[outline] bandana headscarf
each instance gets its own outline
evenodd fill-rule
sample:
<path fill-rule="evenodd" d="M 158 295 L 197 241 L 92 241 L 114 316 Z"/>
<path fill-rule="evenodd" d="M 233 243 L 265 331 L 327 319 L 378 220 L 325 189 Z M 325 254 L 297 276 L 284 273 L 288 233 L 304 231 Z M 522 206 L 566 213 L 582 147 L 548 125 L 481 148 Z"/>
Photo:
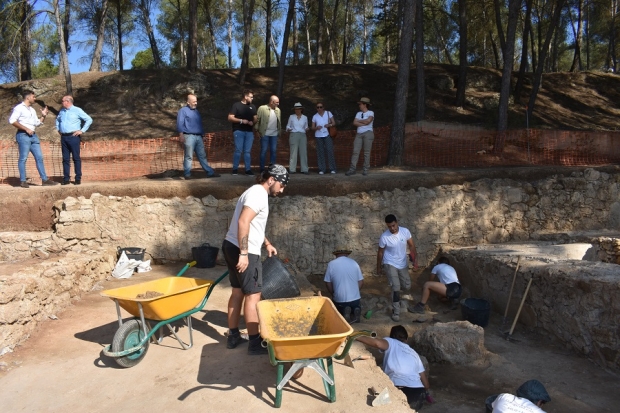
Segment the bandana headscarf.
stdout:
<path fill-rule="evenodd" d="M 287 169 L 283 166 L 279 164 L 274 164 L 269 166 L 268 172 L 274 179 L 280 183 L 285 186 L 288 184 L 289 176 Z"/>

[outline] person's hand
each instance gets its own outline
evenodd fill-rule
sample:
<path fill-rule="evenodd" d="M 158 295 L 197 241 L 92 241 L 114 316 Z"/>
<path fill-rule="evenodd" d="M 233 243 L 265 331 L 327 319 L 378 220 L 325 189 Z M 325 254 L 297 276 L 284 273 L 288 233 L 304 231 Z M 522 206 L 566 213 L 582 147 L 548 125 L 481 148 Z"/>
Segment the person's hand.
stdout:
<path fill-rule="evenodd" d="M 42 116 L 45 117 L 46 117 L 49 111 L 48 107 L 46 105 L 43 110 L 41 112 Z"/>
<path fill-rule="evenodd" d="M 185 142 L 185 138 L 183 133 L 180 133 L 179 136 L 179 142 L 183 143 Z"/>
<path fill-rule="evenodd" d="M 376 276 L 380 276 L 384 275 L 382 273 L 382 269 L 378 267 L 376 269 Z"/>
<path fill-rule="evenodd" d="M 249 263 L 248 255 L 247 254 L 243 256 L 241 255 L 239 256 L 239 260 L 236 266 L 237 269 L 239 273 L 243 273 L 248 267 Z"/>
<path fill-rule="evenodd" d="M 34 131 L 28 128 L 25 128 L 25 132 L 30 136 L 32 136 L 34 132 Z"/>
<path fill-rule="evenodd" d="M 321 130 L 323 127 L 324 126 L 318 125 L 316 128 L 316 130 Z"/>
<path fill-rule="evenodd" d="M 82 135 L 83 132 L 80 130 L 78 130 L 74 132 L 73 135 L 74 136 L 78 136 Z"/>
<path fill-rule="evenodd" d="M 247 124 L 251 126 L 253 125 L 253 121 L 247 121 Z"/>
<path fill-rule="evenodd" d="M 425 400 L 430 404 L 434 404 L 435 402 L 435 400 L 431 393 L 430 389 L 427 389 L 426 392 Z"/>
<path fill-rule="evenodd" d="M 277 249 L 271 244 L 270 244 L 266 246 L 266 249 L 268 253 L 268 257 L 270 257 L 273 255 L 277 255 Z"/>
<path fill-rule="evenodd" d="M 410 253 L 409 256 L 409 260 L 413 263 L 413 267 L 414 269 L 418 269 L 417 255 L 415 255 L 412 253 Z"/>

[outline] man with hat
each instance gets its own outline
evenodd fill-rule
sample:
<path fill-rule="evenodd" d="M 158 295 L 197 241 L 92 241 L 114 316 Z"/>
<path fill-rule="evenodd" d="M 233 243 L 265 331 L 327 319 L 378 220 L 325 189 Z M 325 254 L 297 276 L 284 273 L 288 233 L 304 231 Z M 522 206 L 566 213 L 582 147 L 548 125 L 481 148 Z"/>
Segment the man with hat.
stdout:
<path fill-rule="evenodd" d="M 358 102 L 358 104 L 360 111 L 356 114 L 353 125 L 357 127 L 357 133 L 354 141 L 354 145 L 350 168 L 345 174 L 346 176 L 350 176 L 356 173 L 356 167 L 360 152 L 363 146 L 364 152 L 364 161 L 362 174 L 367 176 L 370 165 L 370 154 L 372 143 L 374 139 L 373 126 L 374 116 L 374 112 L 369 109 L 371 105 L 370 99 L 366 97 L 362 97 Z"/>
<path fill-rule="evenodd" d="M 228 326 L 230 330 L 227 341 L 227 349 L 233 349 L 246 340 L 241 337 L 239 330 L 239 323 L 242 305 L 244 309 L 244 316 L 249 338 L 248 354 L 253 355 L 267 354 L 267 349 L 261 346 L 262 339 L 259 334 L 258 316 L 256 307 L 261 298 L 262 282 L 261 248 L 263 244 L 269 256 L 277 255 L 277 250 L 264 235 L 269 213 L 268 196 L 274 197 L 283 192 L 289 180 L 288 171 L 282 165 L 274 164 L 257 176 L 255 185 L 246 190 L 238 199 L 228 232 L 222 245 L 222 251 L 228 267 L 232 291 L 228 304 Z"/>
<path fill-rule="evenodd" d="M 539 380 L 529 380 L 524 383 L 517 389 L 516 396 L 508 393 L 503 393 L 498 395 L 490 396 L 486 401 L 486 406 L 487 412 L 500 413 L 545 413 L 541 408 L 545 403 L 551 402 L 551 399 L 544 386 Z"/>
<path fill-rule="evenodd" d="M 255 129 L 261 137 L 260 166 L 260 172 L 264 172 L 266 160 L 266 154 L 269 149 L 270 153 L 270 164 L 275 164 L 276 160 L 277 141 L 281 131 L 281 112 L 279 108 L 279 98 L 273 94 L 269 99 L 269 103 L 259 107 L 257 111 L 257 121 L 255 124 Z"/>
<path fill-rule="evenodd" d="M 328 263 L 327 269 L 325 274 L 324 281 L 328 290 L 332 295 L 335 306 L 348 322 L 352 323 L 356 323 L 360 321 L 361 307 L 361 300 L 360 289 L 363 285 L 363 276 L 360 268 L 356 261 L 348 257 L 352 251 L 340 246 L 332 253 L 337 257 Z"/>

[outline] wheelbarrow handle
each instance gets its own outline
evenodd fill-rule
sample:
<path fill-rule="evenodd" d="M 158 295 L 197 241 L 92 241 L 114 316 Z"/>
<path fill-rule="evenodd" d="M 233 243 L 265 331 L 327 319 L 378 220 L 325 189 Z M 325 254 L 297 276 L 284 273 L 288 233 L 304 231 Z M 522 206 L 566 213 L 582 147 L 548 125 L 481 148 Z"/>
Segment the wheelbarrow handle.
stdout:
<path fill-rule="evenodd" d="M 192 262 L 187 263 L 181 271 L 176 275 L 177 277 L 181 276 L 191 267 L 195 266 L 197 262 L 196 261 L 192 261 Z"/>
<path fill-rule="evenodd" d="M 337 360 L 341 360 L 345 358 L 349 351 L 352 344 L 358 337 L 365 336 L 372 337 L 376 337 L 376 332 L 367 330 L 362 330 L 351 333 L 353 334 L 347 336 L 345 346 L 341 354 L 333 356 Z"/>

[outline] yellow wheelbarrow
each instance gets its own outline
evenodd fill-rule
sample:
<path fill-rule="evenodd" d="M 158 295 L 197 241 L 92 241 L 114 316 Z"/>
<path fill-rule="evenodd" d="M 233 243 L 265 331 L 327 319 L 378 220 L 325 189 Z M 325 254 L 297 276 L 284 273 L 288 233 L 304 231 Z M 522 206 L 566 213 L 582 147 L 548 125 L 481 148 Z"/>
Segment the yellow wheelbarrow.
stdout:
<path fill-rule="evenodd" d="M 336 401 L 336 394 L 333 365 L 333 358 L 340 360 L 345 358 L 354 340 L 360 336 L 374 336 L 374 333 L 363 331 L 355 332 L 338 311 L 330 299 L 318 296 L 267 300 L 259 301 L 257 308 L 261 335 L 268 350 L 271 364 L 277 368 L 276 393 L 275 407 L 280 408 L 282 401 L 282 389 L 298 370 L 308 367 L 314 370 L 322 377 L 327 397 L 331 403 Z M 284 363 L 294 364 L 284 376 Z M 341 354 L 336 353 L 345 340 L 346 342 Z"/>
<path fill-rule="evenodd" d="M 104 348 L 103 353 L 107 356 L 112 357 L 122 367 L 132 367 L 138 364 L 145 356 L 149 346 L 149 341 L 158 330 L 160 337 L 156 340 L 159 344 L 163 338 L 162 328 L 166 326 L 184 350 L 191 348 L 193 343 L 191 315 L 203 309 L 214 287 L 228 275 L 228 270 L 215 281 L 182 277 L 186 270 L 197 263 L 193 260 L 185 266 L 175 277 L 167 277 L 157 280 L 141 283 L 135 285 L 102 291 L 101 295 L 110 298 L 115 302 L 118 318 L 119 328 L 115 334 L 112 343 Z M 189 345 L 180 339 L 170 324 L 184 318 L 189 330 Z M 135 317 L 124 322 L 122 317 L 120 307 Z"/>

